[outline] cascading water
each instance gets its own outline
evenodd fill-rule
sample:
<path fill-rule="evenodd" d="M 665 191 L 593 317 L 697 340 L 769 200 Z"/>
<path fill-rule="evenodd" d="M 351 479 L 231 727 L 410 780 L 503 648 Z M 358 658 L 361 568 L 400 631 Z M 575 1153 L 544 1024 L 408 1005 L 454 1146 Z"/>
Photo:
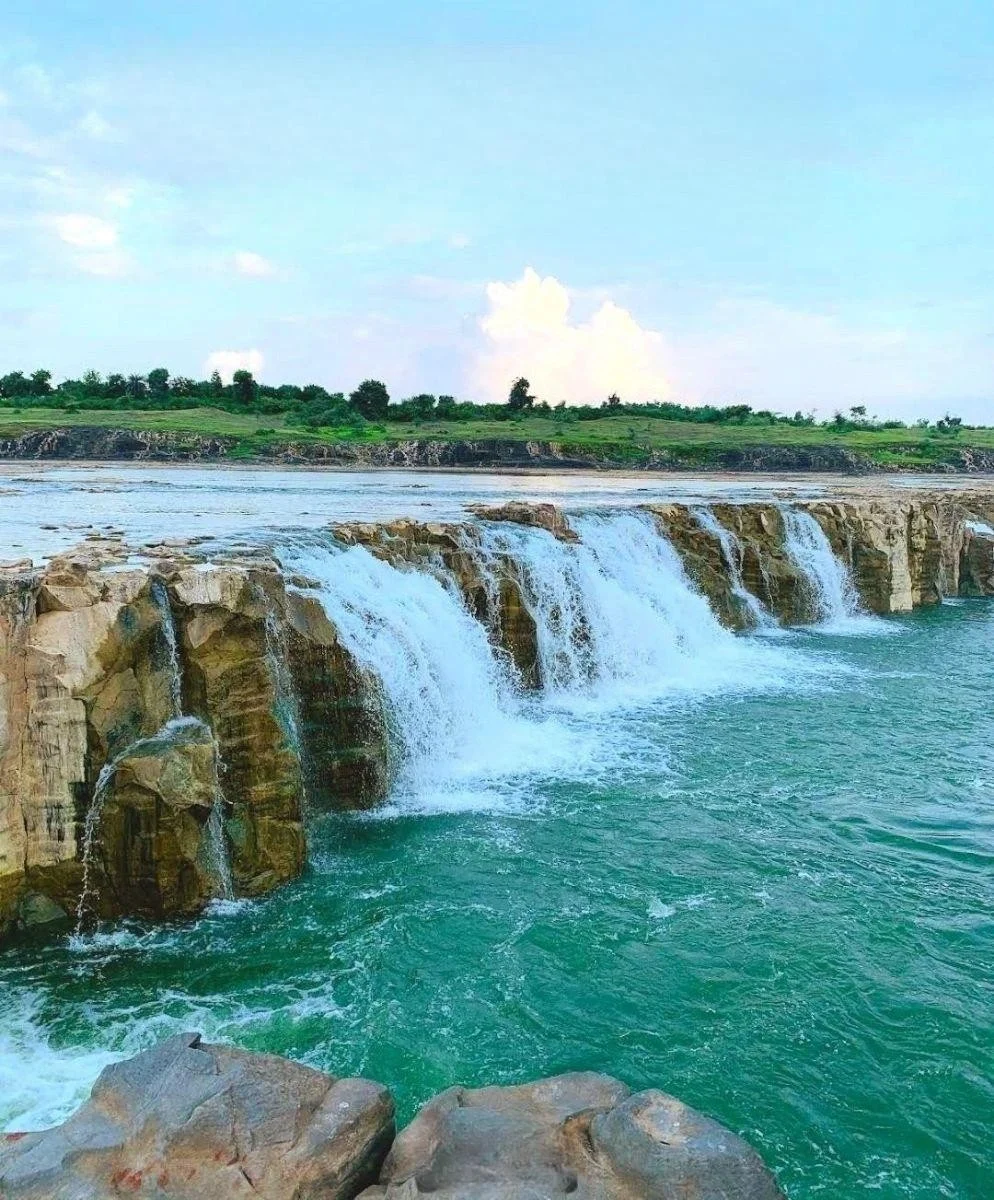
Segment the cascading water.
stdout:
<path fill-rule="evenodd" d="M 534 720 L 523 711 L 508 669 L 493 652 L 483 626 L 471 616 L 454 590 L 430 572 L 391 566 L 360 546 L 345 548 L 316 540 L 284 546 L 278 554 L 285 567 L 317 582 L 317 594 L 344 645 L 370 677 L 377 680 L 384 699 L 396 793 L 404 802 L 446 810 L 494 802 L 494 781 L 533 770 L 556 771 L 578 752 L 551 722 Z"/>
<path fill-rule="evenodd" d="M 275 686 L 276 698 L 276 717 L 301 767 L 303 799 L 303 806 L 306 813 L 308 788 L 300 728 L 301 724 L 299 700 L 291 677 L 289 665 L 289 653 L 285 628 L 272 604 L 266 603 L 265 631 L 267 667 Z"/>
<path fill-rule="evenodd" d="M 81 852 L 82 866 L 82 881 L 80 894 L 76 908 L 76 922 L 74 932 L 77 937 L 81 933 L 89 907 L 95 896 L 95 889 L 93 883 L 93 862 L 96 840 L 99 830 L 102 811 L 108 786 L 117 766 L 117 760 L 106 762 L 98 775 L 84 821 Z"/>
<path fill-rule="evenodd" d="M 695 507 L 692 512 L 699 525 L 718 540 L 728 572 L 733 594 L 741 601 L 752 620 L 752 627 L 758 629 L 778 629 L 777 621 L 757 597 L 745 587 L 742 575 L 743 554 L 741 545 L 736 534 L 721 523 L 709 507 Z"/>
<path fill-rule="evenodd" d="M 676 552 L 647 513 L 588 514 L 570 519 L 581 541 L 565 544 L 543 530 L 503 524 L 484 525 L 481 536 L 487 552 L 483 562 L 495 562 L 501 555 L 513 557 L 522 575 L 526 602 L 537 626 L 541 678 L 546 691 L 560 702 L 574 698 L 608 705 L 633 699 L 646 700 L 705 692 L 717 687 L 746 688 L 782 685 L 788 665 L 801 672 L 805 665 L 785 651 L 734 636 L 720 625 L 705 599 L 693 587 Z"/>
<path fill-rule="evenodd" d="M 208 869 L 222 900 L 232 900 L 235 894 L 229 849 L 224 826 L 224 809 L 225 799 L 221 780 L 224 767 L 219 744 L 210 730 L 213 750 L 213 771 L 214 777 L 213 802 L 205 829 L 206 834 L 205 845 Z"/>
<path fill-rule="evenodd" d="M 843 628 L 855 618 L 860 616 L 860 602 L 854 586 L 845 567 L 835 554 L 827 537 L 817 521 L 809 512 L 784 506 L 781 510 L 785 528 L 785 551 L 806 577 L 815 603 L 817 622 L 828 628 Z"/>

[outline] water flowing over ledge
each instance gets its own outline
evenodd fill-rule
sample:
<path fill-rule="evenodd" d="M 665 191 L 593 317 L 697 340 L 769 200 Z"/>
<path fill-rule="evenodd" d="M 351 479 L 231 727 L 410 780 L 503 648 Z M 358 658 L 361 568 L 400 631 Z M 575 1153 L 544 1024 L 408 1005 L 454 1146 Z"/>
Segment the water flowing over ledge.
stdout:
<path fill-rule="evenodd" d="M 91 542 L 39 569 L 7 569 L 2 580 L 6 750 L 0 763 L 6 801 L 0 824 L 0 927 L 9 934 L 76 915 L 77 933 L 96 918 L 133 914 L 154 918 L 199 912 L 212 900 L 258 895 L 299 874 L 306 859 L 305 819 L 324 810 L 381 807 L 381 812 L 449 812 L 516 805 L 528 777 L 562 778 L 607 767 L 573 727 L 577 713 L 602 717 L 640 706 L 812 686 L 839 667 L 782 638 L 751 637 L 800 626 L 835 634 L 884 633 L 879 615 L 994 590 L 994 497 L 980 492 L 897 497 L 889 503 L 834 501 L 669 504 L 566 516 L 550 506 L 510 504 L 447 525 L 404 521 L 283 534 L 249 554 L 220 550 L 209 561 L 192 546 L 145 547 L 141 559 L 120 543 Z"/>

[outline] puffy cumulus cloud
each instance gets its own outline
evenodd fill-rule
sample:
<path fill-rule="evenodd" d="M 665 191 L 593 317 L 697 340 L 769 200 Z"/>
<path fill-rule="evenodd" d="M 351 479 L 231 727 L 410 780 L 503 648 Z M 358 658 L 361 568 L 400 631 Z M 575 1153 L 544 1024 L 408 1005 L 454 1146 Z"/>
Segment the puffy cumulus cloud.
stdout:
<path fill-rule="evenodd" d="M 491 282 L 486 289 L 490 309 L 479 322 L 485 341 L 470 372 L 471 381 L 479 397 L 502 402 L 515 376 L 526 375 L 536 396 L 549 402 L 596 403 L 615 391 L 630 402 L 664 398 L 670 393 L 667 347 L 661 333 L 641 327 L 630 312 L 609 300 L 602 303 L 587 320 L 574 321 L 571 311 L 575 295 L 554 277 L 542 277 L 528 267 L 520 279 L 510 283 Z"/>
<path fill-rule="evenodd" d="M 211 352 L 207 357 L 204 364 L 205 373 L 210 376 L 216 369 L 225 382 L 231 382 L 234 372 L 240 370 L 247 370 L 257 377 L 261 374 L 265 361 L 263 353 L 257 348 L 242 350 L 219 350 Z"/>
<path fill-rule="evenodd" d="M 90 250 L 95 249 L 104 250 L 112 248 L 118 244 L 118 228 L 111 222 L 95 216 L 81 213 L 67 213 L 51 217 L 51 224 L 62 241 L 73 247 Z"/>
<path fill-rule="evenodd" d="M 256 279 L 273 278 L 277 273 L 275 265 L 261 254 L 249 251 L 238 251 L 232 257 L 232 266 L 236 273 L 244 277 Z"/>

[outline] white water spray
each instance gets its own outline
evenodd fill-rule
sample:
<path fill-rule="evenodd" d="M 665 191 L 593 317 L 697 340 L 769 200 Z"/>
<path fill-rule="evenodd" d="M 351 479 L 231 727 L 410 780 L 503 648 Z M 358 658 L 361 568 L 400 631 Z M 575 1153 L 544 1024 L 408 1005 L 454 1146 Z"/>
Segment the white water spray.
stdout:
<path fill-rule="evenodd" d="M 699 507 L 692 510 L 694 516 L 700 526 L 715 537 L 719 542 L 723 558 L 728 569 L 733 594 L 743 603 L 752 620 L 752 627 L 758 629 L 772 629 L 778 627 L 776 620 L 757 597 L 745 587 L 742 575 L 743 551 L 737 535 L 722 524 L 710 508 Z"/>

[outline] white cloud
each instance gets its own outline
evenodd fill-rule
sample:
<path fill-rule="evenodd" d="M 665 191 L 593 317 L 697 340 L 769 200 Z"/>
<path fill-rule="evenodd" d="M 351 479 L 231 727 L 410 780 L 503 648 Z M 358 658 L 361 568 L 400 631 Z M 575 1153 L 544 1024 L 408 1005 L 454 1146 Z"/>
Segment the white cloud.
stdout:
<path fill-rule="evenodd" d="M 641 327 L 629 311 L 607 300 L 585 322 L 571 319 L 571 292 L 554 277 L 541 278 L 532 268 L 527 268 L 521 278 L 513 283 L 494 282 L 487 285 L 489 311 L 479 322 L 486 341 L 471 370 L 471 381 L 482 399 L 504 401 L 513 378 L 525 374 L 538 398 L 551 402 L 584 403 L 601 401 L 614 391 L 627 401 L 663 399 L 670 393 L 669 353 L 661 333 Z"/>
<path fill-rule="evenodd" d="M 264 368 L 264 355 L 259 349 L 248 349 L 246 350 L 218 350 L 210 353 L 205 361 L 204 368 L 206 374 L 210 375 L 216 370 L 226 382 L 230 382 L 235 371 L 248 370 L 257 378 Z"/>
<path fill-rule="evenodd" d="M 274 277 L 277 273 L 275 264 L 260 254 L 249 251 L 238 251 L 232 257 L 232 264 L 235 271 L 244 277 L 258 279 Z"/>
<path fill-rule="evenodd" d="M 60 239 L 69 245 L 85 249 L 108 249 L 117 245 L 118 235 L 116 226 L 112 223 L 96 216 L 78 213 L 68 213 L 52 217 L 51 222 Z"/>
<path fill-rule="evenodd" d="M 82 117 L 78 123 L 79 130 L 91 139 L 98 141 L 107 141 L 115 139 L 115 131 L 112 125 L 95 110 L 90 110 Z"/>

